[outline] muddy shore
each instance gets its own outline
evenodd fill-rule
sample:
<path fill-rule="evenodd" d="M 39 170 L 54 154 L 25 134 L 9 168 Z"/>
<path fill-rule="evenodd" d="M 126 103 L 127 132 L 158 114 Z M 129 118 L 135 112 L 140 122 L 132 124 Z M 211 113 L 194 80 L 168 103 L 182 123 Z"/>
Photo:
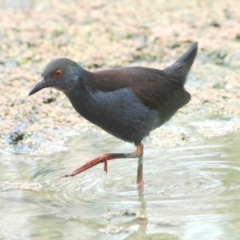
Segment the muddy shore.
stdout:
<path fill-rule="evenodd" d="M 77 134 L 83 131 L 97 131 L 99 135 L 105 133 L 85 120 L 74 111 L 69 102 L 63 94 L 52 89 L 46 89 L 28 98 L 28 93 L 32 86 L 37 82 L 44 67 L 50 60 L 59 57 L 67 57 L 76 61 L 84 67 L 93 71 L 99 69 L 133 65 L 160 68 L 165 67 L 185 51 L 192 42 L 199 41 L 199 53 L 188 79 L 187 90 L 193 95 L 190 103 L 178 112 L 175 117 L 194 125 L 198 134 L 205 137 L 211 137 L 220 136 L 240 130 L 240 23 L 240 16 L 235 1 L 201 1 L 155 1 L 151 4 L 142 0 L 122 1 L 105 1 L 101 0 L 92 2 L 82 1 L 53 1 L 27 1 L 23 4 L 12 6 L 0 0 L 1 17 L 0 74 L 1 83 L 0 88 L 0 113 L 1 125 L 0 132 L 1 140 L 0 145 L 2 149 L 15 141 L 24 146 L 37 151 L 43 146 L 43 142 L 63 141 L 68 134 Z M 154 131 L 155 140 L 161 145 L 165 144 L 159 140 L 168 138 L 170 142 L 167 146 L 186 139 L 190 140 L 196 138 L 188 131 L 184 137 L 180 132 L 175 133 L 165 128 Z M 202 120 L 202 124 L 197 123 Z"/>

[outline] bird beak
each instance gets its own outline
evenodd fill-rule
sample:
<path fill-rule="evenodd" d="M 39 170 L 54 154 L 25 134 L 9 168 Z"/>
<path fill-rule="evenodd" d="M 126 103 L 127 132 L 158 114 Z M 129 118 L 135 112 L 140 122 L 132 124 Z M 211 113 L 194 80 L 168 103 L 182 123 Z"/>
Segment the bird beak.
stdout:
<path fill-rule="evenodd" d="M 48 83 L 45 81 L 44 77 L 41 77 L 41 78 L 37 84 L 33 87 L 29 93 L 29 96 L 39 91 L 44 88 L 48 87 Z"/>

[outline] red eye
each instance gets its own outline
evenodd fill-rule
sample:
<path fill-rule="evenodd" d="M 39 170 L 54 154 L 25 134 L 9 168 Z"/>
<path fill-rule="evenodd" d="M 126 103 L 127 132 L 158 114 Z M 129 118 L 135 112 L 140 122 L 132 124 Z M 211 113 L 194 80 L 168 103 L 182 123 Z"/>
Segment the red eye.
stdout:
<path fill-rule="evenodd" d="M 57 77 L 61 77 L 63 74 L 62 70 L 61 69 L 57 69 L 54 74 L 53 76 L 57 78 Z"/>

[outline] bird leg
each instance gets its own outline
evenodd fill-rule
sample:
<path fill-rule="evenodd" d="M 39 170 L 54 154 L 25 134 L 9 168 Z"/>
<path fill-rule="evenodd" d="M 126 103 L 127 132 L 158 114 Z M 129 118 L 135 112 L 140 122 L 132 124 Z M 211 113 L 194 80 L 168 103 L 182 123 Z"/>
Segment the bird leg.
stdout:
<path fill-rule="evenodd" d="M 138 158 L 138 162 L 137 177 L 137 184 L 139 185 L 143 185 L 143 155 L 140 155 Z"/>
<path fill-rule="evenodd" d="M 104 171 L 108 172 L 107 171 L 107 161 L 119 158 L 139 158 L 138 164 L 137 183 L 139 184 L 143 184 L 142 171 L 142 161 L 143 149 L 143 145 L 142 143 L 138 145 L 136 145 L 136 149 L 134 152 L 130 153 L 110 153 L 101 155 L 92 160 L 89 161 L 80 167 L 75 170 L 70 174 L 65 175 L 64 177 L 71 177 L 76 175 L 96 165 L 100 163 L 104 163 Z"/>

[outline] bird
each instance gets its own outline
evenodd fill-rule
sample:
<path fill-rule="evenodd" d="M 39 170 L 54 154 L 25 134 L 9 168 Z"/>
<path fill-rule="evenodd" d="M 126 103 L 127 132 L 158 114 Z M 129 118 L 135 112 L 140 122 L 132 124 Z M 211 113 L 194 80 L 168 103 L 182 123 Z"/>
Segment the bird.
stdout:
<path fill-rule="evenodd" d="M 189 102 L 191 98 L 190 93 L 185 90 L 184 86 L 189 72 L 197 54 L 198 48 L 198 43 L 194 42 L 182 56 L 181 56 L 171 65 L 161 70 L 152 68 L 137 66 L 122 67 L 102 70 L 90 71 L 83 68 L 76 62 L 67 58 L 58 58 L 53 60 L 47 64 L 41 75 L 40 81 L 30 90 L 29 96 L 45 88 L 51 87 L 63 92 L 70 101 L 73 107 L 79 114 L 90 122 L 96 125 L 110 134 L 124 141 L 135 144 L 135 151 L 127 153 L 109 153 L 103 154 L 87 162 L 83 165 L 64 177 L 72 177 L 100 163 L 104 163 L 104 171 L 107 171 L 107 161 L 122 158 L 138 158 L 137 177 L 136 181 L 139 187 L 143 185 L 143 155 L 144 147 L 142 142 L 153 130 L 159 127 L 169 120 L 178 110 Z"/>

